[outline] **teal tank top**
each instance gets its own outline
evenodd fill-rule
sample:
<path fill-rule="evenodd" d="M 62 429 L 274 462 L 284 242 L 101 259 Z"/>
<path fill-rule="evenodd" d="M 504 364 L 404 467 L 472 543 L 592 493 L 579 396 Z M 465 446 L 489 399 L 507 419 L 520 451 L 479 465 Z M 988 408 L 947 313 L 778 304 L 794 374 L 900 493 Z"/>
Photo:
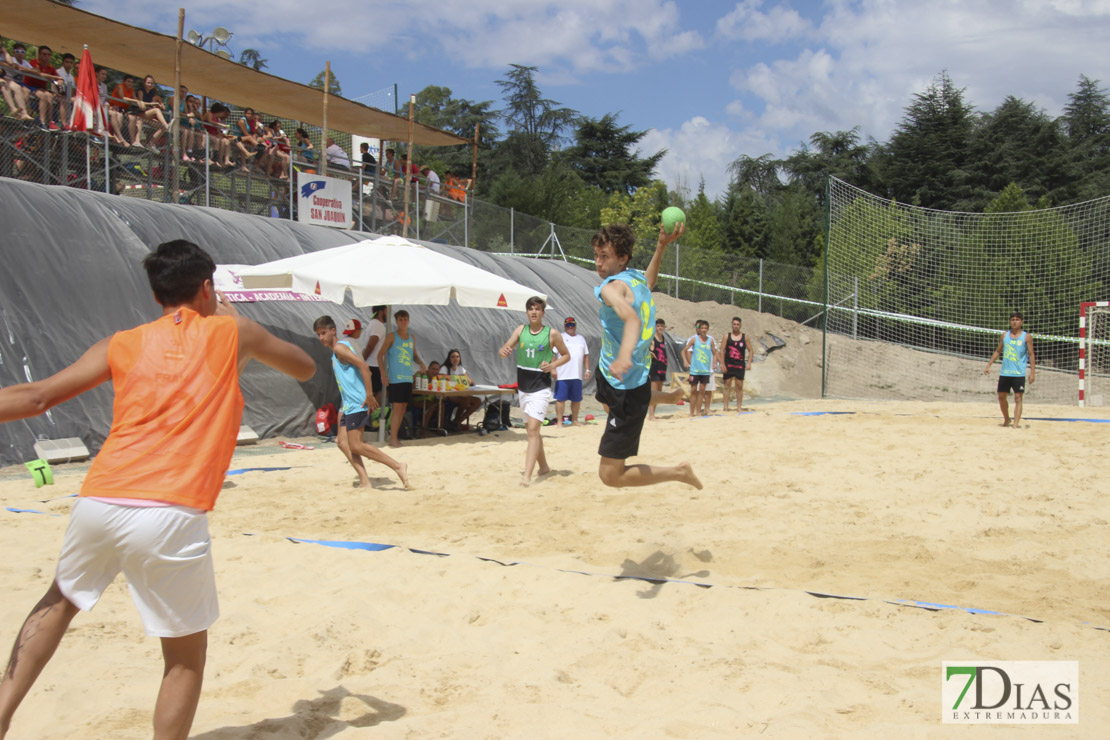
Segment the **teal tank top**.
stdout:
<path fill-rule="evenodd" d="M 333 370 L 340 390 L 342 402 L 342 413 L 351 414 L 363 409 L 366 403 L 366 389 L 360 371 L 356 366 L 344 363 L 333 352 L 332 361 Z M 357 355 L 359 353 L 348 340 L 340 340 L 336 342 L 345 346 Z"/>
<path fill-rule="evenodd" d="M 607 278 L 595 290 L 595 295 L 601 303 L 600 316 L 602 327 L 602 343 L 598 366 L 606 381 L 614 388 L 625 390 L 639 387 L 647 383 L 650 366 L 650 346 L 655 326 L 655 309 L 653 297 L 642 272 L 632 269 L 627 269 L 618 274 Z M 621 380 L 610 373 L 609 366 L 617 358 L 624 329 L 624 323 L 613 308 L 605 304 L 600 293 L 606 284 L 617 280 L 625 282 L 633 292 L 632 308 L 640 316 L 641 330 L 632 354 L 632 367 Z"/>
<path fill-rule="evenodd" d="M 388 379 L 390 383 L 408 383 L 413 381 L 414 340 L 411 333 L 409 339 L 403 339 L 394 331 L 393 336 L 393 342 L 388 351 Z"/>
<path fill-rule="evenodd" d="M 1003 336 L 1003 345 L 1002 362 L 1000 374 L 1007 377 L 1025 377 L 1028 361 L 1026 338 L 1026 332 L 1022 331 L 1019 336 L 1015 339 L 1008 330 Z"/>
<path fill-rule="evenodd" d="M 692 347 L 692 355 L 689 373 L 696 375 L 709 375 L 712 371 L 712 353 L 711 348 L 713 340 L 707 336 L 704 342 L 699 338 L 695 337 Z"/>

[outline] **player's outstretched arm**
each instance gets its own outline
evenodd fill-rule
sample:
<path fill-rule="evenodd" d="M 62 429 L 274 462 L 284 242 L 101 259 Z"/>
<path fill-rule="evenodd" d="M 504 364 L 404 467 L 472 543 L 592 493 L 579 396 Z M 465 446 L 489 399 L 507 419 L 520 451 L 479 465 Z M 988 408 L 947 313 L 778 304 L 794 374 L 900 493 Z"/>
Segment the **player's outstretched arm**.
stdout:
<path fill-rule="evenodd" d="M 91 347 L 73 364 L 44 380 L 11 386 L 0 389 L 0 423 L 38 415 L 57 405 L 99 385 L 110 378 L 110 370 L 108 362 L 108 349 L 110 338 L 105 338 Z"/>
<path fill-rule="evenodd" d="M 685 232 L 685 222 L 679 222 L 671 234 L 667 234 L 661 223 L 659 237 L 656 249 L 650 261 L 645 275 L 648 284 L 649 290 L 654 290 L 657 280 L 662 259 L 668 245 L 679 238 Z"/>
<path fill-rule="evenodd" d="M 238 326 L 240 342 L 240 362 L 249 359 L 255 359 L 272 368 L 301 381 L 308 381 L 316 372 L 315 362 L 303 349 L 289 342 L 279 339 L 256 322 L 240 315 L 235 315 Z"/>

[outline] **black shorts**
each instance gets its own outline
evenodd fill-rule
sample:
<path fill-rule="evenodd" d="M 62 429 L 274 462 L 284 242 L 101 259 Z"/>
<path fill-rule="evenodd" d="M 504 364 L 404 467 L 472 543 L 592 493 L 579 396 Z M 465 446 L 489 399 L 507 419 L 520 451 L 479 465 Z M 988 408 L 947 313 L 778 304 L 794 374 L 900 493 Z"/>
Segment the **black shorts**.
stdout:
<path fill-rule="evenodd" d="M 689 383 L 692 387 L 696 385 L 701 385 L 703 386 L 708 385 L 709 379 L 709 374 L 699 375 L 695 374 L 691 374 L 689 377 Z"/>
<path fill-rule="evenodd" d="M 1020 394 L 1024 393 L 1026 380 L 1025 376 L 1000 376 L 997 388 L 998 393 L 1008 393 L 1012 391 L 1016 394 Z"/>
<path fill-rule="evenodd" d="M 413 382 L 405 382 L 403 383 L 390 383 L 387 389 L 388 400 L 392 403 L 408 403 L 412 400 Z"/>
<path fill-rule="evenodd" d="M 745 375 L 745 368 L 743 367 L 738 368 L 726 367 L 723 378 L 726 382 L 730 378 L 736 378 L 743 382 Z"/>
<path fill-rule="evenodd" d="M 653 364 L 649 371 L 649 381 L 665 382 L 667 378 L 667 366 L 663 365 L 657 366 Z"/>
<path fill-rule="evenodd" d="M 637 455 L 640 436 L 651 400 L 651 388 L 649 382 L 632 389 L 623 390 L 612 387 L 605 378 L 604 374 L 600 373 L 596 377 L 596 399 L 608 407 L 609 412 L 604 431 L 599 447 L 599 454 L 604 457 L 623 460 Z"/>
<path fill-rule="evenodd" d="M 342 426 L 347 430 L 356 430 L 365 428 L 369 420 L 369 413 L 366 409 L 348 414 L 344 414 L 342 420 Z"/>
<path fill-rule="evenodd" d="M 370 371 L 373 393 L 376 397 L 381 392 L 382 386 L 380 367 L 372 366 L 368 366 Z"/>

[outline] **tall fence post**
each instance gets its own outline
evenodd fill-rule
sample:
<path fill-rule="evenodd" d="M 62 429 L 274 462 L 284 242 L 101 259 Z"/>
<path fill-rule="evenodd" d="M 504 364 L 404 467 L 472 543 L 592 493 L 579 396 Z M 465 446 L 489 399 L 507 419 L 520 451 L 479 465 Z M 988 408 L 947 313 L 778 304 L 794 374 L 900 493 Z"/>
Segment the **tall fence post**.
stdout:
<path fill-rule="evenodd" d="M 510 210 L 510 254 L 514 254 L 515 244 L 515 209 L 511 207 Z"/>
<path fill-rule="evenodd" d="M 470 248 L 469 239 L 469 229 L 471 210 L 471 201 L 470 194 L 464 190 L 464 200 L 463 204 L 464 208 L 464 245 L 466 248 Z"/>
<path fill-rule="evenodd" d="M 211 147 L 210 133 L 206 129 L 205 134 L 205 149 L 208 154 L 205 159 L 205 206 L 210 207 L 211 175 L 211 166 L 213 153 Z"/>
<path fill-rule="evenodd" d="M 854 285 L 853 292 L 853 326 L 852 333 L 853 339 L 858 339 L 858 299 L 859 281 L 858 276 L 853 278 Z"/>
<path fill-rule="evenodd" d="M 104 150 L 104 174 L 105 178 L 104 185 L 104 192 L 107 193 L 112 192 L 110 185 L 111 180 L 110 175 L 110 159 L 109 155 L 110 151 L 109 144 L 109 139 L 106 131 L 102 138 Z"/>
<path fill-rule="evenodd" d="M 678 298 L 679 296 L 680 262 L 680 255 L 681 247 L 680 243 L 676 242 L 675 275 L 675 280 L 674 297 Z"/>
<path fill-rule="evenodd" d="M 763 258 L 759 258 L 758 294 L 758 311 L 762 314 L 763 284 L 763 272 L 764 262 Z"/>

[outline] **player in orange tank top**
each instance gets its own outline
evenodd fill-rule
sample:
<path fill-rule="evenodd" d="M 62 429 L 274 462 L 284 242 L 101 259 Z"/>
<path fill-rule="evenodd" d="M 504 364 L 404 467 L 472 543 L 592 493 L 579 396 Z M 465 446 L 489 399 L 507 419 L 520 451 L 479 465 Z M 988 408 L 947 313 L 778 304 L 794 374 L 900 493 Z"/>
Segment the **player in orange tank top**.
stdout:
<path fill-rule="evenodd" d="M 62 586 L 63 562 L 102 564 L 106 556 L 124 558 L 100 542 L 91 513 L 104 515 L 104 540 L 119 534 L 108 527 L 150 527 L 152 522 L 189 521 L 189 536 L 203 536 L 203 557 L 181 566 L 152 552 L 139 554 L 140 564 L 147 558 L 162 571 L 150 573 L 152 585 L 131 583 L 132 589 L 145 588 L 158 610 L 135 598 L 148 633 L 160 635 L 165 669 L 154 712 L 155 737 L 186 737 L 199 699 L 207 646 L 207 626 L 192 631 L 188 620 L 212 620 L 215 616 L 174 613 L 179 574 L 174 567 L 193 568 L 183 575 L 195 579 L 198 564 L 211 571 L 206 522 L 196 520 L 213 507 L 233 451 L 243 406 L 238 380 L 239 370 L 252 358 L 304 382 L 315 373 L 315 362 L 297 346 L 279 339 L 251 320 L 240 316 L 213 287 L 215 265 L 210 256 L 191 242 L 179 240 L 161 244 L 142 263 L 163 313 L 159 319 L 99 341 L 71 366 L 44 380 L 0 389 L 0 423 L 37 415 L 111 379 L 115 390 L 112 427 L 86 478 L 73 512 L 56 578 L 26 620 L 16 640 L 0 686 L 0 739 L 6 734 L 16 709 L 53 653 L 80 608 L 90 609 L 100 597 L 71 589 L 73 579 L 85 584 L 86 573 L 68 571 Z M 101 593 L 118 572 L 118 568 L 97 585 Z M 183 537 L 177 530 L 164 532 L 166 540 Z M 211 588 L 210 601 L 215 603 L 214 582 L 200 584 Z M 168 618 L 175 628 L 162 628 Z"/>

